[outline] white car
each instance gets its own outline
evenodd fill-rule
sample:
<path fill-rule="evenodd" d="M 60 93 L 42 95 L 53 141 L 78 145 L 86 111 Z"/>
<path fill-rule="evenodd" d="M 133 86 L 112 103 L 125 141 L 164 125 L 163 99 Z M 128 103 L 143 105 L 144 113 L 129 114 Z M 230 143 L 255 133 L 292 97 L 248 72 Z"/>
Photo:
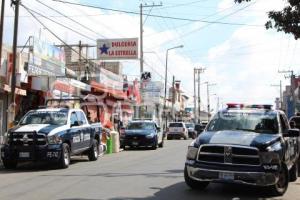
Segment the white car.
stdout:
<path fill-rule="evenodd" d="M 167 131 L 167 139 L 169 140 L 174 138 L 179 139 L 184 138 L 185 140 L 188 139 L 188 129 L 186 127 L 184 122 L 170 122 Z"/>

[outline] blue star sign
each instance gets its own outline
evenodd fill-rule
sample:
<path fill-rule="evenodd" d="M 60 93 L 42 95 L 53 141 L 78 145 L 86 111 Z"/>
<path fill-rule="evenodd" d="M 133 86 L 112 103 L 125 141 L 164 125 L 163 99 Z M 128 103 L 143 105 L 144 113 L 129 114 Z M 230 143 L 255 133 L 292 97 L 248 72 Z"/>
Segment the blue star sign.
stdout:
<path fill-rule="evenodd" d="M 99 48 L 101 52 L 99 53 L 101 54 L 105 53 L 103 54 L 108 54 L 108 49 L 110 48 L 105 45 L 107 44 L 103 44 L 102 47 Z"/>

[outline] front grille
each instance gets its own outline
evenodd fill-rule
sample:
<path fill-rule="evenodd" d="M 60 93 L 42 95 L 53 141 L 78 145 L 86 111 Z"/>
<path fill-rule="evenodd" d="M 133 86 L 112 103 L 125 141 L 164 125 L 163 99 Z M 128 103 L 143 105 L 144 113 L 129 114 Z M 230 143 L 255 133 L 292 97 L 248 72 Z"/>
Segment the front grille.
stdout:
<path fill-rule="evenodd" d="M 34 132 L 13 132 L 12 131 L 10 140 L 12 145 L 17 146 L 30 146 L 37 145 L 41 146 L 42 145 L 46 145 L 46 135 L 44 134 L 38 134 Z"/>
<path fill-rule="evenodd" d="M 201 149 L 200 150 L 198 156 L 198 161 L 204 162 L 207 163 L 214 163 L 230 165 L 245 165 L 258 166 L 260 165 L 260 161 L 258 153 L 258 151 L 256 148 L 246 147 L 236 146 L 214 145 L 204 145 L 199 148 Z"/>
<path fill-rule="evenodd" d="M 127 135 L 126 134 L 125 139 L 130 140 L 140 140 L 145 139 L 145 135 Z"/>

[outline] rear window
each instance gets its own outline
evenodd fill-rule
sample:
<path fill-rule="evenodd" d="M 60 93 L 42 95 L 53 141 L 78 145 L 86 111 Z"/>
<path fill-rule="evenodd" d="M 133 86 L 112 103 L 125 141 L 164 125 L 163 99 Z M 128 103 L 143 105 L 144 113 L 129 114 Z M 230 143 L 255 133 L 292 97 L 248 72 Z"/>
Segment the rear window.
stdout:
<path fill-rule="evenodd" d="M 185 126 L 188 128 L 194 128 L 194 124 L 190 123 L 186 123 Z"/>
<path fill-rule="evenodd" d="M 171 123 L 170 122 L 169 127 L 183 127 L 183 123 Z"/>

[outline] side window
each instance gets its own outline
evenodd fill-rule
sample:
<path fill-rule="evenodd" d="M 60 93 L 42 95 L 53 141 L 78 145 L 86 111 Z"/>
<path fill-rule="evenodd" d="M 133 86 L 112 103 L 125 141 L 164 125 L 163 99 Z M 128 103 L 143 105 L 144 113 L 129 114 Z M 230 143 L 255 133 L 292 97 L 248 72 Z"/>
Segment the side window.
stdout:
<path fill-rule="evenodd" d="M 82 111 L 78 111 L 77 114 L 79 121 L 80 121 L 82 122 L 82 126 L 83 125 L 87 124 L 87 122 L 83 112 Z"/>
<path fill-rule="evenodd" d="M 78 120 L 77 116 L 75 112 L 72 112 L 70 118 L 70 123 L 71 125 L 75 123 L 75 121 L 79 121 Z"/>
<path fill-rule="evenodd" d="M 281 113 L 280 115 L 280 122 L 283 134 L 284 132 L 285 134 L 288 130 L 287 120 Z"/>

